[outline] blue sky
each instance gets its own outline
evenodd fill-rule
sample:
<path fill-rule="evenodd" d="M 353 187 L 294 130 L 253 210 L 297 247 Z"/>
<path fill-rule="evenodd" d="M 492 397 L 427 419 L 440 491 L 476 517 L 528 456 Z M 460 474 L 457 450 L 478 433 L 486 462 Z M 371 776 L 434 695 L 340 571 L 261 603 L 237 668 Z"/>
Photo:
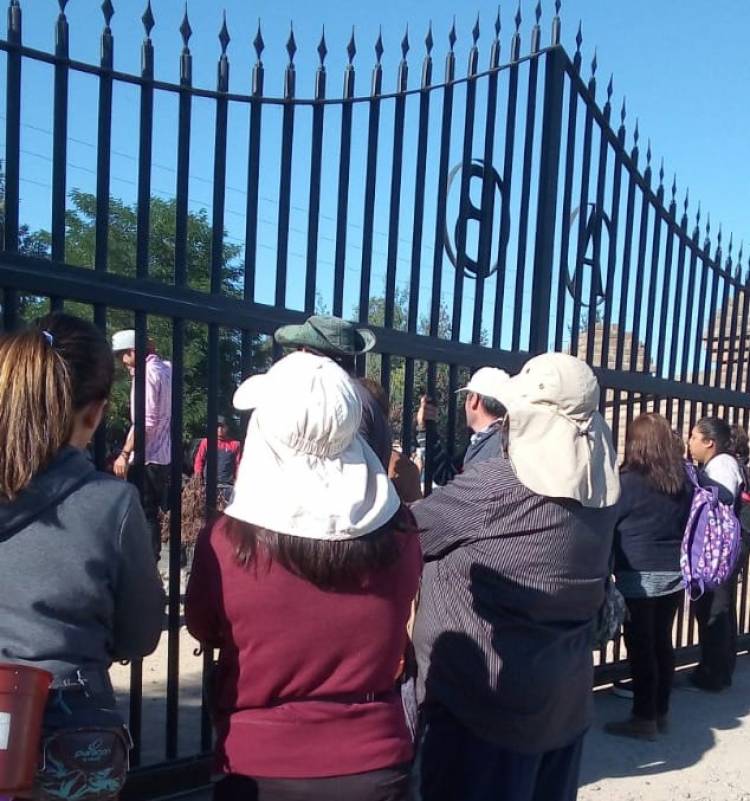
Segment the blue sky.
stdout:
<path fill-rule="evenodd" d="M 572 55 L 579 18 L 583 21 L 584 76 L 597 47 L 600 99 L 610 73 L 614 73 L 616 110 L 627 95 L 629 147 L 635 118 L 639 118 L 643 149 L 650 137 L 656 167 L 663 156 L 669 182 L 676 171 L 681 195 L 689 184 L 693 214 L 698 200 L 711 215 L 714 233 L 720 222 L 740 240 L 749 231 L 750 161 L 748 148 L 750 65 L 745 54 L 745 38 L 750 22 L 750 6 L 740 0 L 634 1 L 568 0 L 562 4 L 563 43 Z M 456 12 L 458 75 L 464 73 L 472 25 L 480 13 L 480 68 L 487 65 L 496 5 L 382 0 L 379 4 L 281 3 L 228 0 L 225 4 L 194 0 L 189 6 L 195 85 L 215 88 L 218 33 L 225 7 L 230 35 L 231 91 L 247 93 L 254 56 L 251 44 L 260 17 L 265 45 L 266 93 L 281 95 L 290 22 L 294 24 L 298 96 L 311 96 L 321 27 L 325 24 L 329 96 L 340 94 L 347 41 L 354 25 L 357 47 L 357 94 L 368 94 L 374 42 L 382 25 L 384 92 L 394 87 L 402 37 L 408 24 L 410 43 L 410 86 L 417 85 L 428 22 L 433 22 L 435 82 L 439 81 L 451 22 Z M 52 106 L 51 71 L 46 66 L 25 67 L 22 145 L 22 222 L 48 228 Z M 280 115 L 269 111 L 264 124 L 261 187 L 258 301 L 271 302 L 278 203 L 278 145 Z M 96 124 L 96 81 L 90 77 L 72 77 L 68 187 L 92 191 L 94 183 Z M 134 88 L 116 90 L 111 193 L 131 202 L 135 199 L 138 95 Z M 295 177 L 292 202 L 289 305 L 300 306 L 309 163 L 309 115 L 299 113 L 295 136 Z M 231 242 L 242 243 L 244 228 L 247 111 L 240 104 L 230 110 L 228 191 L 226 225 Z M 328 302 L 334 234 L 338 112 L 334 109 L 327 118 L 320 248 L 321 293 Z M 362 221 L 362 169 L 367 118 L 365 106 L 356 111 L 347 269 L 346 311 L 353 312 L 361 250 L 356 249 Z M 210 208 L 213 140 L 213 107 L 210 101 L 195 102 L 190 193 L 192 209 Z M 176 101 L 157 95 L 153 193 L 168 197 L 175 189 Z M 382 287 L 387 240 L 392 112 L 383 110 L 375 219 L 374 294 Z M 154 0 L 156 77 L 176 82 L 181 44 L 178 29 L 184 6 L 174 0 Z M 114 0 L 115 68 L 131 72 L 139 70 L 142 2 Z M 70 0 L 67 10 L 71 31 L 71 56 L 84 61 L 97 63 L 102 22 L 98 1 Z M 25 44 L 50 51 L 58 5 L 52 0 L 23 1 Z M 406 286 L 410 255 L 409 224 L 414 192 L 404 187 L 399 244 L 399 286 Z M 420 316 L 427 310 L 433 235 L 426 226 Z M 506 60 L 516 7 L 502 6 L 502 63 Z M 404 171 L 413 170 L 415 111 L 407 111 L 407 139 Z M 535 2 L 522 1 L 522 52 L 527 52 Z M 547 44 L 553 3 L 543 3 L 542 42 Z M 460 152 L 461 111 L 454 127 L 455 152 Z M 452 286 L 452 270 L 446 268 L 446 283 Z M 474 289 L 467 284 L 467 305 Z M 428 164 L 428 183 L 435 166 Z"/>

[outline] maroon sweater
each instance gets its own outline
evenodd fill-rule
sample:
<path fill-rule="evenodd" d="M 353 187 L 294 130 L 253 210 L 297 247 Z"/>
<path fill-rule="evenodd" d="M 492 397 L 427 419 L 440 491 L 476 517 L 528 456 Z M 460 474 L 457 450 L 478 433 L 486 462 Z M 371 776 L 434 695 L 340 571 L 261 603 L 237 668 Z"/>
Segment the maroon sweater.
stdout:
<path fill-rule="evenodd" d="M 199 536 L 186 598 L 187 629 L 201 642 L 220 649 L 213 696 L 214 723 L 217 735 L 217 768 L 223 772 L 262 777 L 306 778 L 355 774 L 407 762 L 412 756 L 412 746 L 394 679 L 406 644 L 406 625 L 421 573 L 422 561 L 418 533 L 400 533 L 402 555 L 392 567 L 371 576 L 366 590 L 347 593 L 326 592 L 261 557 L 259 567 L 242 568 L 236 563 L 227 531 L 229 519 L 222 516 Z"/>

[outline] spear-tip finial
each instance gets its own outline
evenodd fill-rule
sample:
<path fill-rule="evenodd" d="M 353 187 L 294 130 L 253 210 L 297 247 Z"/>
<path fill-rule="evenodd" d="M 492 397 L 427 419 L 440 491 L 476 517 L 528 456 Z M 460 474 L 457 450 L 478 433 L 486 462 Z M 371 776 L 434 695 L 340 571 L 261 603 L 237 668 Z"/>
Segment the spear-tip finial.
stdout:
<path fill-rule="evenodd" d="M 519 33 L 522 21 L 521 8 L 520 0 L 518 5 L 516 14 L 514 19 L 516 28 L 516 33 Z"/>
<path fill-rule="evenodd" d="M 451 53 L 454 49 L 454 47 L 457 40 L 456 30 L 455 23 L 455 16 L 454 16 L 448 39 L 449 39 L 449 42 Z"/>
<path fill-rule="evenodd" d="M 663 183 L 665 172 L 664 165 L 664 161 L 663 156 L 660 163 L 659 177 L 660 179 L 660 185 L 663 185 Z"/>
<path fill-rule="evenodd" d="M 289 61 L 290 65 L 293 64 L 294 58 L 297 51 L 297 47 L 293 29 L 293 25 L 290 21 L 290 31 L 288 39 L 286 45 L 286 49 L 289 57 Z"/>
<path fill-rule="evenodd" d="M 738 270 L 739 268 L 739 263 L 742 262 L 743 258 L 744 244 L 744 240 L 741 240 L 741 241 L 737 256 L 738 264 Z"/>
<path fill-rule="evenodd" d="M 497 11 L 494 25 L 495 35 L 495 39 L 499 38 L 502 27 L 501 22 L 500 11 L 500 7 L 498 4 Z"/>
<path fill-rule="evenodd" d="M 639 120 L 637 117 L 633 136 L 634 140 L 634 146 L 638 146 L 640 136 L 639 127 Z"/>
<path fill-rule="evenodd" d="M 673 179 L 673 183 L 671 189 L 672 199 L 672 203 L 676 204 L 677 184 L 676 177 L 676 173 L 674 173 Z"/>
<path fill-rule="evenodd" d="M 621 125 L 623 125 L 624 126 L 626 118 L 627 113 L 626 106 L 626 99 L 624 96 L 623 98 L 620 115 L 621 119 Z"/>
<path fill-rule="evenodd" d="M 582 22 L 580 19 L 578 29 L 575 40 L 576 42 L 576 53 L 580 54 L 580 52 L 583 40 L 582 31 Z"/>
<path fill-rule="evenodd" d="M 188 14 L 187 1 L 185 5 L 183 18 L 179 29 L 183 42 L 183 46 L 186 50 L 189 46 L 189 41 L 192 35 L 192 29 L 189 22 Z"/>
<path fill-rule="evenodd" d="M 542 9 L 541 0 L 538 0 L 537 4 L 535 8 L 535 13 L 536 25 L 538 26 L 540 23 L 542 13 Z"/>
<path fill-rule="evenodd" d="M 430 56 L 434 45 L 434 42 L 432 30 L 432 22 L 430 21 L 427 34 L 425 38 L 425 46 L 427 55 Z"/>
<path fill-rule="evenodd" d="M 356 46 L 354 32 L 354 27 L 352 27 L 352 30 L 349 42 L 348 41 L 347 48 L 348 62 L 351 67 L 352 64 L 357 51 Z"/>
<path fill-rule="evenodd" d="M 473 46 L 476 47 L 480 34 L 479 15 L 478 13 L 476 19 L 475 24 L 472 30 Z"/>
<path fill-rule="evenodd" d="M 58 0 L 59 8 L 60 8 L 60 12 L 63 16 L 65 14 L 65 10 L 68 0 Z"/>
<path fill-rule="evenodd" d="M 610 103 L 613 93 L 613 73 L 612 73 L 609 81 L 607 87 L 607 103 Z"/>
<path fill-rule="evenodd" d="M 687 215 L 689 204 L 689 187 L 687 187 L 685 193 L 685 197 L 683 206 L 684 212 L 684 213 L 687 217 Z"/>
<path fill-rule="evenodd" d="M 320 67 L 323 67 L 328 51 L 325 39 L 325 29 L 323 25 L 321 36 L 319 43 L 317 47 L 317 51 L 319 56 Z"/>
<path fill-rule="evenodd" d="M 146 34 L 147 38 L 150 38 L 150 34 L 155 25 L 155 21 L 151 6 L 151 0 L 148 0 L 146 8 L 141 18 Z"/>
<path fill-rule="evenodd" d="M 256 54 L 257 61 L 260 62 L 261 60 L 262 54 L 265 48 L 265 44 L 263 38 L 261 28 L 261 23 L 259 18 L 258 22 L 256 35 L 253 41 L 253 46 L 255 50 Z"/>
<path fill-rule="evenodd" d="M 597 48 L 595 48 L 594 55 L 591 64 L 591 77 L 593 78 L 595 77 L 598 66 L 597 52 Z"/>
<path fill-rule="evenodd" d="M 561 0 L 555 0 L 555 13 L 558 17 L 561 9 Z"/>
<path fill-rule="evenodd" d="M 101 5 L 101 9 L 104 16 L 105 22 L 106 27 L 109 28 L 111 20 L 114 14 L 114 8 L 111 0 L 104 0 Z"/>
<path fill-rule="evenodd" d="M 410 45 L 408 35 L 408 25 L 407 25 L 405 33 L 401 43 L 402 59 L 405 61 L 410 48 Z"/>
<path fill-rule="evenodd" d="M 219 34 L 219 40 L 221 45 L 222 51 L 222 55 L 226 55 L 227 48 L 231 39 L 228 30 L 227 25 L 226 14 L 226 10 L 224 10 L 223 15 L 222 25 Z"/>
<path fill-rule="evenodd" d="M 376 56 L 376 61 L 377 65 L 380 65 L 384 49 L 382 38 L 382 25 L 379 29 L 379 33 L 374 48 Z"/>
<path fill-rule="evenodd" d="M 651 142 L 650 138 L 648 139 L 647 150 L 647 164 L 650 168 L 651 158 L 652 160 Z"/>

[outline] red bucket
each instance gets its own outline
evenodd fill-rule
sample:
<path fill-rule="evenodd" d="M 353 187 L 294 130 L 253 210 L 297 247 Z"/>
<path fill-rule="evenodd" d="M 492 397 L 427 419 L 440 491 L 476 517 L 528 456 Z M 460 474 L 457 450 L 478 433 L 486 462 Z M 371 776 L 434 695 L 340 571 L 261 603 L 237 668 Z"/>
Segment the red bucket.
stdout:
<path fill-rule="evenodd" d="M 13 795 L 27 793 L 32 789 L 38 762 L 43 716 L 53 676 L 48 671 L 24 665 L 0 664 L 0 793 Z"/>

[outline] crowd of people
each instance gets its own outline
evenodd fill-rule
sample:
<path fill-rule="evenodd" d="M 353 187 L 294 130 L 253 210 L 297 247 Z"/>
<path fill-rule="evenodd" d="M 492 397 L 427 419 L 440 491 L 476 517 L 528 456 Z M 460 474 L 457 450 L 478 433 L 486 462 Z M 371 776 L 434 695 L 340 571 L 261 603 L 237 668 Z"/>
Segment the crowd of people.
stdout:
<path fill-rule="evenodd" d="M 461 464 L 448 463 L 435 429 L 436 408 L 424 398 L 416 419 L 421 443 L 445 470 L 427 498 L 417 464 L 393 447 L 387 398 L 376 383 L 356 378 L 356 359 L 376 346 L 372 332 L 336 318 L 315 316 L 274 336 L 290 353 L 237 388 L 233 406 L 250 417 L 242 446 L 219 419 L 217 469 L 229 505 L 210 519 L 198 539 L 185 600 L 186 628 L 219 657 L 207 693 L 215 732 L 216 801 L 304 799 L 332 801 L 571 801 L 576 798 L 583 740 L 592 723 L 593 633 L 613 584 L 626 601 L 624 633 L 632 679 L 632 715 L 604 726 L 610 734 L 652 740 L 667 733 L 674 672 L 673 625 L 685 592 L 680 550 L 693 503 L 692 462 L 699 482 L 741 518 L 747 480 L 747 435 L 714 416 L 697 421 L 686 444 L 659 413 L 642 414 L 629 424 L 622 465 L 599 407 L 600 387 L 585 361 L 552 352 L 531 358 L 516 377 L 492 367 L 480 368 L 460 392 L 472 437 Z M 57 312 L 0 340 L 0 662 L 45 668 L 52 674 L 33 798 L 74 797 L 86 801 L 116 797 L 124 781 L 128 736 L 107 672 L 113 660 L 142 658 L 156 647 L 162 628 L 165 598 L 158 572 L 158 512 L 170 471 L 171 366 L 150 348 L 145 360 L 145 460 L 137 461 L 132 428 L 110 475 L 95 470 L 86 450 L 105 413 L 117 356 L 132 375 L 136 368 L 134 331 L 117 332 L 111 343 L 89 322 Z M 694 601 L 703 652 L 690 679 L 698 689 L 719 692 L 731 685 L 735 660 L 737 571 Z M 109 736 L 113 767 L 107 788 L 93 781 L 82 765 L 44 759 L 51 741 L 85 732 L 92 742 Z M 195 471 L 203 475 L 208 445 L 204 439 L 196 450 Z"/>

